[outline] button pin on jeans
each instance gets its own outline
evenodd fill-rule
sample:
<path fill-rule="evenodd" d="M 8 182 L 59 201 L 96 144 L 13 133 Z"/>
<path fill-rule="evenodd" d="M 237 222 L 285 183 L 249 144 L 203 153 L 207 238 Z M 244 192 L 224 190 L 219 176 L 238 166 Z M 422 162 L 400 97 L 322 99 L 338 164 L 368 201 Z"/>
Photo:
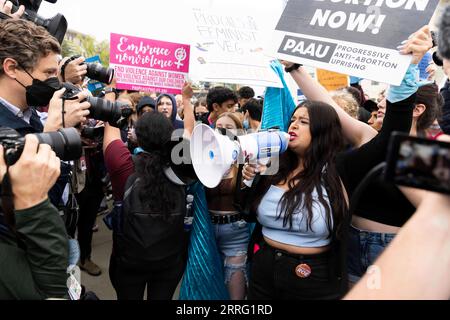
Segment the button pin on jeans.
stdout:
<path fill-rule="evenodd" d="M 309 265 L 305 264 L 299 264 L 295 269 L 296 275 L 300 278 L 304 279 L 310 277 L 310 276 L 312 273 L 311 267 Z"/>

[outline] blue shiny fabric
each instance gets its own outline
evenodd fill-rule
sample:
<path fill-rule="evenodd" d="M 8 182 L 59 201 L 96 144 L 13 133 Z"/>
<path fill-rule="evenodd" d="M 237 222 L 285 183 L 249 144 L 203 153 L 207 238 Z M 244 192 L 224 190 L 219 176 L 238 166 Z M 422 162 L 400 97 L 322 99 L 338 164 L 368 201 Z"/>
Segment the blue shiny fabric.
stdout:
<path fill-rule="evenodd" d="M 218 251 L 212 225 L 207 206 L 206 196 L 203 185 L 197 183 L 189 188 L 188 193 L 194 195 L 194 201 L 193 205 L 194 217 L 190 240 L 187 265 L 180 291 L 180 300 L 229 300 L 229 295 L 224 282 L 224 272 L 221 258 Z"/>
<path fill-rule="evenodd" d="M 282 131 L 287 132 L 289 128 L 289 124 L 293 113 L 296 107 L 296 105 L 285 80 L 284 69 L 279 61 L 277 60 L 271 62 L 271 67 L 280 78 L 284 88 L 267 88 L 265 95 L 263 112 L 261 125 L 262 129 L 269 129 L 277 126 Z"/>
<path fill-rule="evenodd" d="M 408 69 L 406 74 L 402 82 L 399 86 L 390 86 L 387 96 L 387 100 L 392 103 L 396 103 L 404 100 L 416 93 L 419 87 L 419 78 L 420 72 L 417 64 L 411 64 Z"/>

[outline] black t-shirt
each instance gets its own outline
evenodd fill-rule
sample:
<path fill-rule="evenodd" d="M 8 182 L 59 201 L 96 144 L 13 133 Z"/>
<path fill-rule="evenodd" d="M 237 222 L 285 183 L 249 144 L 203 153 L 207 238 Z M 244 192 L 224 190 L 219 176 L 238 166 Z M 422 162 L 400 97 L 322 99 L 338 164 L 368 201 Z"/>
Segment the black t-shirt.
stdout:
<path fill-rule="evenodd" d="M 391 134 L 395 131 L 409 133 L 411 128 L 414 105 L 416 94 L 404 100 L 396 103 L 387 102 L 387 108 L 383 126 L 379 134 L 369 142 L 361 147 L 339 155 L 337 162 L 338 171 L 346 189 L 350 199 L 358 186 L 367 174 L 376 166 L 386 160 L 386 156 Z M 382 177 L 378 177 L 377 181 L 372 182 L 364 192 L 357 205 L 354 214 L 367 219 L 381 223 L 400 227 L 411 217 L 415 210 L 411 203 L 407 200 L 396 186 L 382 181 Z"/>

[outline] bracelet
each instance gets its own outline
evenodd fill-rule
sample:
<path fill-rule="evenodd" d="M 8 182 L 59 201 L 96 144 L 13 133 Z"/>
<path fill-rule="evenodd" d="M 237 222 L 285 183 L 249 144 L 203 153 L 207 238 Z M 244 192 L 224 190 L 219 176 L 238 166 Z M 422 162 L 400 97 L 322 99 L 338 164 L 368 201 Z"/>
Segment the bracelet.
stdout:
<path fill-rule="evenodd" d="M 114 93 L 115 95 L 115 99 L 119 98 L 118 97 L 118 93 L 116 88 L 106 87 L 108 88 L 105 88 L 102 92 L 103 96 L 106 96 L 107 94 Z"/>
<path fill-rule="evenodd" d="M 297 70 L 304 65 L 296 63 L 292 65 L 293 66 L 287 67 L 285 68 L 285 72 L 288 73 L 293 72 L 291 71 Z"/>
<path fill-rule="evenodd" d="M 65 82 L 66 81 L 65 76 L 65 70 L 68 64 L 81 56 L 77 55 L 74 55 L 76 56 L 73 56 L 66 60 L 62 66 L 61 67 L 61 74 L 60 72 L 63 82 Z"/>
<path fill-rule="evenodd" d="M 108 87 L 104 89 L 105 94 L 113 93 L 117 94 L 117 90 L 116 89 L 111 87 Z"/>

